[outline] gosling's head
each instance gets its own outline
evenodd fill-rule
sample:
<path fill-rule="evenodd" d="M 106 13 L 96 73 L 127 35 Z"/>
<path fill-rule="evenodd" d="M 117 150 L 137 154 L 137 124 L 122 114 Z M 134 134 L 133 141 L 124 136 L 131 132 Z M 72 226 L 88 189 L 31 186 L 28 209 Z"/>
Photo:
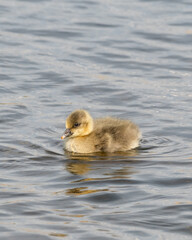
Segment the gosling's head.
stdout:
<path fill-rule="evenodd" d="M 91 133 L 93 129 L 93 120 L 89 113 L 87 111 L 83 110 L 76 110 L 69 115 L 66 120 L 66 129 L 61 139 L 63 139 L 67 137 L 81 137 L 87 135 Z"/>

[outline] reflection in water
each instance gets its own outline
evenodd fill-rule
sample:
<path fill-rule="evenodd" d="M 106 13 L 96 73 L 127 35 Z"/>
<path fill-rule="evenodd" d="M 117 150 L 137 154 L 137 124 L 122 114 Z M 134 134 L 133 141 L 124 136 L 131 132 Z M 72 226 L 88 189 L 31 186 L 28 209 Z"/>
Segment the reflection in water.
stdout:
<path fill-rule="evenodd" d="M 137 150 L 133 150 L 128 152 L 114 153 L 100 153 L 95 155 L 89 154 L 84 155 L 82 154 L 77 154 L 73 153 L 65 152 L 67 156 L 70 160 L 66 163 L 66 169 L 71 173 L 75 175 L 84 175 L 88 173 L 92 168 L 92 164 L 97 163 L 97 164 L 101 164 L 103 163 L 104 165 L 114 163 L 114 165 L 117 161 L 118 165 L 122 161 L 124 162 L 123 163 L 127 165 L 130 161 L 136 160 L 128 157 L 135 157 L 139 154 Z M 130 166 L 125 166 L 121 169 L 115 170 L 111 173 L 108 172 L 104 175 L 109 175 L 114 177 L 111 178 L 115 178 L 118 177 L 123 178 L 123 175 L 126 179 L 130 174 L 133 174 L 134 172 L 131 168 Z"/>
<path fill-rule="evenodd" d="M 139 155 L 139 153 L 138 149 L 135 149 L 125 152 L 105 153 L 107 152 L 102 153 L 102 152 L 97 153 L 85 154 L 76 153 L 65 151 L 65 154 L 69 159 L 74 160 L 92 161 L 99 160 L 117 160 L 128 159 L 130 157 L 134 157 L 138 155 Z"/>
<path fill-rule="evenodd" d="M 98 192 L 107 191 L 109 190 L 107 189 L 101 189 L 97 190 L 91 189 L 93 190 L 88 189 L 88 187 L 80 187 L 78 188 L 68 189 L 66 192 L 67 195 L 73 195 L 77 196 L 81 195 L 85 195 Z"/>
<path fill-rule="evenodd" d="M 110 189 L 112 184 L 119 179 L 130 179 L 132 174 L 136 173 L 130 165 L 130 161 L 124 157 L 128 155 L 132 157 L 136 155 L 136 151 L 132 151 L 131 153 L 122 153 L 117 156 L 114 154 L 101 154 L 93 156 L 94 155 L 85 155 L 69 154 L 68 152 L 68 157 L 72 157 L 66 164 L 66 170 L 74 175 L 80 175 L 82 179 L 74 180 L 70 183 L 79 187 L 69 188 L 65 191 L 66 195 L 76 196 L 85 195 L 89 195 L 94 193 L 105 192 L 114 192 L 114 190 Z M 114 193 L 112 199 L 118 199 L 118 193 Z M 109 199 L 107 195 L 102 194 L 103 197 Z M 100 188 L 104 184 L 108 188 Z M 97 194 L 92 197 L 97 199 Z M 84 177 L 90 174 L 91 177 Z M 101 178 L 101 172 L 103 173 Z M 78 186 L 82 184 L 84 186 Z"/>
<path fill-rule="evenodd" d="M 90 169 L 90 168 L 89 164 L 81 163 L 76 163 L 72 162 L 74 163 L 69 163 L 66 165 L 66 169 L 71 173 L 77 175 L 85 175 Z"/>
<path fill-rule="evenodd" d="M 94 166 L 93 168 L 92 165 L 94 163 L 87 164 L 80 162 L 71 162 L 73 163 L 68 163 L 66 164 L 66 168 L 68 171 L 69 172 L 75 175 L 86 175 L 92 168 L 95 170 Z M 133 170 L 133 167 L 129 166 L 125 166 L 124 167 L 125 163 L 121 169 L 116 169 L 112 171 L 114 172 L 107 172 L 102 175 L 107 176 L 109 176 L 110 179 L 123 178 L 130 178 L 130 174 L 131 175 L 137 172 Z M 80 182 L 85 181 L 96 180 L 96 178 L 87 178 L 83 179 L 74 182 Z M 99 168 L 102 168 L 102 166 L 97 168 L 99 171 Z M 111 162 L 109 162 L 109 163 L 111 167 Z M 126 163 L 129 164 L 129 163 L 130 162 Z"/>
<path fill-rule="evenodd" d="M 108 175 L 112 177 L 109 178 L 114 179 L 124 179 L 131 178 L 131 175 L 137 172 L 135 171 L 134 171 L 132 167 L 126 166 L 126 167 L 124 166 L 123 168 L 115 170 L 114 171 L 109 173 L 109 172 L 104 174 L 104 175 Z"/>
<path fill-rule="evenodd" d="M 67 237 L 68 235 L 67 234 L 57 233 L 50 233 L 49 235 L 51 236 L 63 238 L 63 237 Z"/>
<path fill-rule="evenodd" d="M 23 228 L 22 230 L 27 233 L 34 233 L 32 234 L 37 233 L 43 235 L 53 236 L 57 237 L 61 237 L 63 238 L 68 236 L 67 234 L 54 232 L 49 232 L 48 230 L 44 230 L 36 228 L 37 229 L 33 228 Z"/>
<path fill-rule="evenodd" d="M 118 153 L 118 155 L 112 154 L 106 154 L 88 155 L 83 155 L 71 153 L 67 153 L 67 155 L 70 160 L 66 163 L 66 167 L 67 171 L 74 175 L 78 175 L 82 178 L 71 182 L 72 185 L 78 185 L 78 187 L 69 188 L 65 191 L 66 195 L 78 196 L 83 195 L 87 195 L 100 192 L 111 192 L 110 183 L 112 184 L 119 179 L 130 179 L 132 175 L 136 172 L 130 164 L 133 160 L 133 159 L 137 154 L 137 150 L 126 153 Z M 103 189 L 99 188 L 102 184 L 106 185 L 107 183 L 107 188 Z M 99 183 L 99 187 L 95 184 L 96 183 Z M 84 177 L 89 175 L 89 173 L 91 177 Z M 131 157 L 131 161 L 130 161 L 128 157 Z M 103 172 L 102 178 L 101 176 L 101 172 Z M 116 195 L 112 197 L 116 199 Z M 80 184 L 84 185 L 79 187 Z M 94 185 L 94 190 L 93 188 Z"/>
<path fill-rule="evenodd" d="M 37 229 L 33 228 L 23 228 L 22 230 L 27 233 L 34 233 L 32 234 L 36 233 L 42 235 L 52 236 L 57 237 L 63 238 L 68 236 L 68 234 L 53 232 L 49 232 L 48 230 L 44 230 L 36 228 Z"/>

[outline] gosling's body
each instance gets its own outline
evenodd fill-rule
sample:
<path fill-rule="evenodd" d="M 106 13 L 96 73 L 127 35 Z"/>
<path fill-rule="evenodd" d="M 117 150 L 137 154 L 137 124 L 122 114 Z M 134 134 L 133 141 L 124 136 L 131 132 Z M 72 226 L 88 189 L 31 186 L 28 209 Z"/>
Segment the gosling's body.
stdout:
<path fill-rule="evenodd" d="M 95 119 L 94 121 L 87 111 L 83 110 L 77 110 L 69 115 L 66 121 L 66 131 L 62 138 L 65 138 L 65 142 L 64 147 L 67 151 L 79 153 L 107 152 L 127 151 L 138 147 L 141 134 L 138 127 L 132 122 L 128 120 L 124 120 L 108 117 L 107 118 Z"/>

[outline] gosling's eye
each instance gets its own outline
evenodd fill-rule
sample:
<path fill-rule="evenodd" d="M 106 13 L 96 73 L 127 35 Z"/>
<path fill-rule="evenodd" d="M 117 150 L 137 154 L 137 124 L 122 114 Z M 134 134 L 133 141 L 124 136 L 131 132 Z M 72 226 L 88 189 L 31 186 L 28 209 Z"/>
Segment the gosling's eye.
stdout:
<path fill-rule="evenodd" d="M 74 126 L 75 129 L 77 127 L 80 126 L 80 123 L 75 123 Z"/>

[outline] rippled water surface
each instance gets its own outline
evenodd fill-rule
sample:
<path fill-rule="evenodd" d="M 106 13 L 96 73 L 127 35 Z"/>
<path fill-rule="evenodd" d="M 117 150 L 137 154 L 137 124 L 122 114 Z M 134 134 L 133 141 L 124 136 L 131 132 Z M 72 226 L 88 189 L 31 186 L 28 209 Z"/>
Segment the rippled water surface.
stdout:
<path fill-rule="evenodd" d="M 45 0 L 0 0 L 0 179 L 0 240 L 44 240 L 67 239 L 90 240 L 149 239 L 192 239 L 192 80 L 192 0 L 170 1 L 136 0 L 132 1 L 98 0 L 73 1 Z M 78 108 L 84 108 L 91 112 L 93 118 L 108 115 L 132 120 L 140 126 L 143 136 L 140 147 L 127 153 L 79 155 L 65 153 L 60 137 L 63 132 L 65 119 L 69 113 Z"/>

